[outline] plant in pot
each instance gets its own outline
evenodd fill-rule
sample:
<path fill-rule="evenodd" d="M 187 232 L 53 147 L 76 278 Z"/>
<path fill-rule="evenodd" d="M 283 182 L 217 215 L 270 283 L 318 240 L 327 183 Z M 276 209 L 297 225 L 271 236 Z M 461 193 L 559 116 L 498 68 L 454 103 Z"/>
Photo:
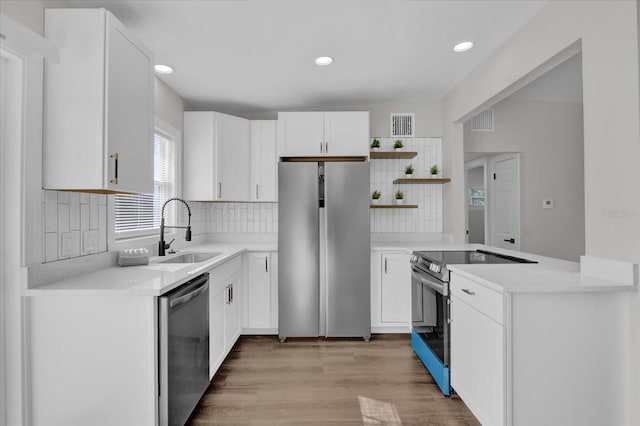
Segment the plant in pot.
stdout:
<path fill-rule="evenodd" d="M 374 204 L 378 204 L 381 194 L 379 191 L 375 190 L 374 191 L 372 194 L 372 203 Z"/>
<path fill-rule="evenodd" d="M 430 168 L 431 176 L 432 178 L 437 176 L 439 172 L 439 169 L 437 165 L 435 164 Z"/>
<path fill-rule="evenodd" d="M 414 169 L 412 165 L 411 164 L 407 166 L 406 166 L 405 170 L 405 174 L 406 178 L 411 178 L 414 172 Z"/>
<path fill-rule="evenodd" d="M 402 140 L 399 139 L 394 142 L 394 148 L 396 151 L 400 151 L 403 147 L 404 146 Z"/>
<path fill-rule="evenodd" d="M 403 199 L 404 195 L 403 192 L 402 192 L 398 190 L 395 195 L 396 200 L 396 204 L 399 205 L 403 204 Z"/>
<path fill-rule="evenodd" d="M 374 151 L 378 151 L 380 147 L 380 141 L 378 139 L 374 139 L 371 144 L 371 149 Z"/>

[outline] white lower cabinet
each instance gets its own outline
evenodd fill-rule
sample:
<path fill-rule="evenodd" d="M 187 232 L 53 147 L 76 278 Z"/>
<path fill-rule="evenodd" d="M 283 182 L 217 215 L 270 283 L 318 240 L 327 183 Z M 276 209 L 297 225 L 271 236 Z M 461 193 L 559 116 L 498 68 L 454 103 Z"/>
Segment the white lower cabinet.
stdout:
<path fill-rule="evenodd" d="M 405 252 L 381 252 L 373 251 L 371 261 L 372 292 L 371 292 L 372 332 L 403 332 L 408 333 L 410 328 L 411 311 L 410 313 L 411 302 L 410 298 L 411 280 L 409 262 L 409 254 Z"/>
<path fill-rule="evenodd" d="M 241 313 L 242 257 L 236 257 L 209 271 L 210 277 L 210 377 L 213 377 L 239 337 L 241 330 Z"/>
<path fill-rule="evenodd" d="M 504 397 L 505 393 L 504 380 L 504 326 L 480 311 L 474 301 L 465 301 L 459 296 L 470 296 L 457 286 L 452 291 L 451 316 L 452 321 L 451 330 L 451 380 L 452 386 L 483 425 L 504 425 Z M 483 287 L 470 289 L 468 283 L 463 283 L 464 288 L 479 298 L 487 295 L 502 298 L 500 294 Z"/>
<path fill-rule="evenodd" d="M 628 424 L 628 390 L 627 385 L 628 371 L 625 347 L 629 345 L 627 307 L 627 297 L 624 293 L 587 291 L 567 293 L 551 292 L 502 292 L 454 271 L 451 275 L 451 386 L 483 425 L 506 425 L 527 426 L 550 425 L 576 426 L 619 425 Z"/>
<path fill-rule="evenodd" d="M 278 334 L 278 309 L 277 252 L 250 252 L 245 254 L 245 274 L 246 280 L 243 319 L 243 333 L 248 334 Z"/>

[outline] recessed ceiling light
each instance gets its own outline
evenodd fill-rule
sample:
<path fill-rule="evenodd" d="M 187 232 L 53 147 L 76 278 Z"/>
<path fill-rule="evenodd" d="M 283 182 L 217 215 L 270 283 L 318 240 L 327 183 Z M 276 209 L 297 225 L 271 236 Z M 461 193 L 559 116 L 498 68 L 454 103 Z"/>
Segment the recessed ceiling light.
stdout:
<path fill-rule="evenodd" d="M 161 64 L 159 64 L 154 67 L 156 73 L 163 74 L 170 74 L 174 72 L 174 68 L 170 66 Z"/>
<path fill-rule="evenodd" d="M 474 45 L 473 43 L 469 41 L 465 41 L 458 44 L 454 46 L 453 50 L 458 53 L 467 51 L 471 49 Z"/>
<path fill-rule="evenodd" d="M 315 61 L 316 65 L 320 66 L 324 66 L 329 65 L 333 62 L 333 58 L 332 57 L 324 56 L 322 57 L 317 57 Z"/>

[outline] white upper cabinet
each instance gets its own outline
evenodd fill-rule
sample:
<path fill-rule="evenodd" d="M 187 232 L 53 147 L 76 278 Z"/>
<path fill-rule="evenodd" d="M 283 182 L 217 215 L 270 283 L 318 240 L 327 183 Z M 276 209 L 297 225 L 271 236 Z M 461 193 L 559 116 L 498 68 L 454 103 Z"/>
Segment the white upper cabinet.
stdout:
<path fill-rule="evenodd" d="M 279 155 L 285 157 L 346 156 L 369 156 L 369 112 L 280 112 L 278 116 L 278 137 Z"/>
<path fill-rule="evenodd" d="M 249 120 L 215 112 L 207 111 L 205 112 L 184 112 L 184 185 L 183 192 L 186 199 L 196 201 L 249 201 L 249 147 L 250 129 Z"/>
<path fill-rule="evenodd" d="M 249 201 L 249 170 L 250 124 L 249 120 L 224 114 L 218 114 L 217 139 L 218 154 L 217 159 L 218 181 L 218 199 L 228 201 Z"/>
<path fill-rule="evenodd" d="M 276 120 L 256 120 L 251 122 L 251 150 L 250 191 L 251 201 L 264 201 L 273 202 L 277 201 L 277 165 L 278 159 L 276 153 Z"/>
<path fill-rule="evenodd" d="M 324 155 L 331 156 L 369 156 L 369 112 L 324 112 L 324 130 L 325 148 Z"/>
<path fill-rule="evenodd" d="M 60 63 L 45 62 L 44 102 L 43 187 L 47 189 L 77 190 L 95 192 L 153 193 L 153 164 L 154 92 L 153 55 L 106 9 L 46 9 L 45 14 L 45 36 L 59 47 Z"/>

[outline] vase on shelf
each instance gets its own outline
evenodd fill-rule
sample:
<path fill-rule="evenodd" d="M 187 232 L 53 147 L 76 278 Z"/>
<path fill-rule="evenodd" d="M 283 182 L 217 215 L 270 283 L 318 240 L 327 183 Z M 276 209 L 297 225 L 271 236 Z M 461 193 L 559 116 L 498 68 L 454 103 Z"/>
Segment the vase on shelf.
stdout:
<path fill-rule="evenodd" d="M 403 199 L 396 199 L 396 205 L 402 205 L 403 203 Z"/>
<path fill-rule="evenodd" d="M 372 199 L 372 204 L 374 205 L 378 205 L 380 200 L 378 199 Z"/>

